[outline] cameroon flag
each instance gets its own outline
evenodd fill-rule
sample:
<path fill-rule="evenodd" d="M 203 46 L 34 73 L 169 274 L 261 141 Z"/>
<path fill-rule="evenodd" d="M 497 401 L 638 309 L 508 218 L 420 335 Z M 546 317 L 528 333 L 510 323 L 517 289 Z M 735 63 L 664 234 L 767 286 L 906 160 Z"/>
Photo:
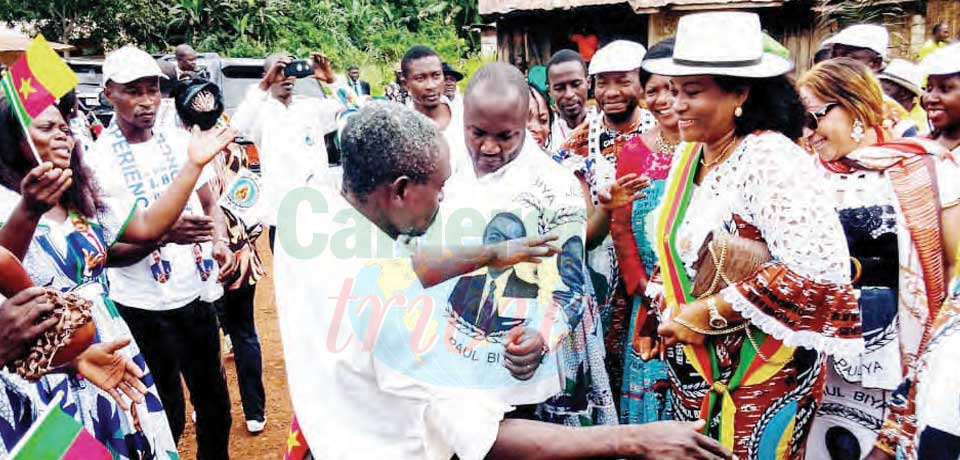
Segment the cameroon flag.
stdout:
<path fill-rule="evenodd" d="M 112 460 L 112 456 L 106 447 L 95 439 L 80 423 L 61 409 L 60 404 L 61 392 L 49 406 L 47 411 L 39 420 L 35 422 L 10 454 L 9 460 Z"/>
<path fill-rule="evenodd" d="M 23 125 L 27 126 L 35 117 L 78 84 L 78 78 L 74 73 L 49 45 L 42 35 L 38 35 L 25 52 L 2 76 L 0 84 L 6 97 Z"/>

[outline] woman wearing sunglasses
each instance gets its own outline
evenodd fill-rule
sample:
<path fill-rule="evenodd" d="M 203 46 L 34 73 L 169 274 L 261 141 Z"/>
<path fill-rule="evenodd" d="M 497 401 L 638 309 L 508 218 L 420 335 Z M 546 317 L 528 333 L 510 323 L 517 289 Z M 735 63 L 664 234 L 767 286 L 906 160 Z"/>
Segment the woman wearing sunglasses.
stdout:
<path fill-rule="evenodd" d="M 944 278 L 957 248 L 956 238 L 960 233 L 960 198 L 959 168 L 938 144 L 925 139 L 892 139 L 884 113 L 884 103 L 879 84 L 869 69 L 855 60 L 841 58 L 820 63 L 799 79 L 798 86 L 806 111 L 804 137 L 823 165 L 847 239 L 854 287 L 858 290 L 866 352 L 857 357 L 833 358 L 828 362 L 827 389 L 807 445 L 810 458 L 892 458 L 901 438 L 900 414 L 910 406 L 903 380 L 909 374 L 946 291 Z"/>

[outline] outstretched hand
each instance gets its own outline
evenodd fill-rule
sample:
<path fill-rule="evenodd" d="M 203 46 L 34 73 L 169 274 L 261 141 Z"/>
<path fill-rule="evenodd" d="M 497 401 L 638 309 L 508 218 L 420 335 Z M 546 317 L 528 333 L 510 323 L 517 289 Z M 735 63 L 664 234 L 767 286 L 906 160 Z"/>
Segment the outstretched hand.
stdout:
<path fill-rule="evenodd" d="M 625 206 L 645 196 L 641 191 L 649 186 L 649 178 L 645 176 L 639 176 L 634 173 L 630 173 L 619 178 L 604 189 L 599 191 L 597 198 L 600 206 L 609 211 Z"/>
<path fill-rule="evenodd" d="M 192 129 L 192 135 L 188 147 L 188 155 L 191 162 L 195 165 L 201 168 L 207 164 L 229 144 L 238 135 L 238 131 L 235 127 L 219 128 L 213 128 L 202 132 L 199 127 L 195 125 Z"/>
<path fill-rule="evenodd" d="M 627 457 L 671 460 L 676 459 L 728 459 L 735 458 L 731 452 L 722 446 L 719 442 L 700 433 L 704 429 L 705 423 L 702 419 L 695 422 L 680 422 L 674 421 L 656 422 L 639 425 L 627 425 L 620 427 L 627 432 L 620 439 L 621 444 L 617 450 Z"/>
<path fill-rule="evenodd" d="M 131 343 L 131 339 L 127 338 L 113 342 L 93 344 L 75 359 L 74 368 L 89 381 L 112 396 L 117 403 L 125 410 L 131 409 L 129 403 L 122 397 L 121 393 L 136 403 L 142 403 L 148 390 L 140 380 L 145 373 L 131 360 L 119 354 L 118 351 Z"/>
<path fill-rule="evenodd" d="M 519 263 L 540 263 L 543 258 L 559 254 L 560 249 L 548 243 L 558 240 L 558 236 L 549 235 L 547 236 L 538 236 L 514 239 L 505 241 L 492 245 L 494 253 L 493 260 L 487 265 L 493 268 L 500 269 L 508 268 Z"/>
<path fill-rule="evenodd" d="M 56 168 L 51 162 L 44 162 L 29 171 L 21 182 L 21 193 L 22 199 L 28 210 L 37 216 L 42 215 L 58 204 L 62 196 L 72 184 L 73 170 Z"/>
<path fill-rule="evenodd" d="M 689 345 L 703 345 L 706 339 L 706 336 L 693 330 L 677 321 L 666 321 L 660 325 L 657 331 L 658 335 L 662 338 L 663 345 L 668 347 L 678 343 Z M 711 329 L 709 322 L 709 317 L 705 306 L 702 302 L 698 301 L 690 304 L 680 306 L 679 313 L 675 316 L 682 319 L 682 322 L 707 330 Z"/>

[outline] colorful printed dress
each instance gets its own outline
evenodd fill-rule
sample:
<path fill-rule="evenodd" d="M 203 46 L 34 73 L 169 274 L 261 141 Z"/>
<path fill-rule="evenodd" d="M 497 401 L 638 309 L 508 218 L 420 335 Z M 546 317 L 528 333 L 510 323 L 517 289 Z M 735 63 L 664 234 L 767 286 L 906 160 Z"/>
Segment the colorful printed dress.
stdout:
<path fill-rule="evenodd" d="M 606 127 L 602 113 L 592 115 L 572 133 L 555 154 L 553 158 L 572 171 L 588 185 L 594 207 L 599 206 L 597 194 L 616 179 L 618 159 L 627 142 L 635 138 L 656 125 L 656 119 L 649 111 L 640 108 L 640 115 L 633 125 L 622 131 L 613 130 Z M 612 238 L 608 236 L 600 245 L 589 251 L 587 263 L 600 311 L 606 350 L 606 365 L 612 387 L 619 388 L 621 384 L 624 358 L 624 345 L 627 335 L 631 302 L 621 283 L 618 259 Z M 619 401 L 619 391 L 616 395 Z"/>
<path fill-rule="evenodd" d="M 650 186 L 643 190 L 644 197 L 635 201 L 632 206 L 619 209 L 612 213 L 610 230 L 619 260 L 623 282 L 632 303 L 629 328 L 624 354 L 623 379 L 620 391 L 620 422 L 626 424 L 637 424 L 672 419 L 672 411 L 669 404 L 669 381 L 666 362 L 656 358 L 645 361 L 640 357 L 637 340 L 644 336 L 650 336 L 656 332 L 642 329 L 653 324 L 649 321 L 655 313 L 649 311 L 649 302 L 640 290 L 657 264 L 657 257 L 653 247 L 655 241 L 656 213 L 652 212 L 660 204 L 674 152 L 651 151 L 641 137 L 635 137 L 625 144 L 619 158 L 617 176 L 621 176 L 627 173 L 636 173 L 650 178 Z"/>
<path fill-rule="evenodd" d="M 141 380 L 148 388 L 144 403 L 135 405 L 139 430 L 130 412 L 122 410 L 111 396 L 78 375 L 61 373 L 51 374 L 31 383 L 5 370 L 0 373 L 5 392 L 0 396 L 0 457 L 10 451 L 22 437 L 43 409 L 60 392 L 65 394 L 59 405 L 81 423 L 96 439 L 107 447 L 115 459 L 179 459 L 177 449 L 151 375 L 135 341 L 118 352 L 134 361 L 146 374 Z M 89 219 L 72 212 L 64 223 L 41 218 L 23 262 L 35 285 L 74 292 L 93 302 L 93 316 L 97 331 L 96 342 L 108 342 L 132 337 L 127 326 L 108 297 L 109 287 L 105 273 L 107 248 L 117 240 L 132 213 L 132 208 L 124 213 L 108 211 Z M 21 195 L 0 187 L 0 217 L 5 220 L 15 208 Z"/>
<path fill-rule="evenodd" d="M 727 160 L 708 173 L 697 186 L 694 181 L 701 156 L 701 145 L 687 144 L 681 149 L 672 167 L 658 215 L 657 247 L 663 285 L 651 283 L 648 293 L 655 297 L 662 323 L 670 321 L 681 306 L 697 300 L 690 293 L 701 246 L 713 231 L 765 242 L 774 258 L 752 275 L 721 290 L 718 295 L 751 324 L 748 328 L 726 335 L 708 337 L 705 346 L 675 346 L 667 349 L 675 419 L 687 421 L 707 419 L 707 432 L 742 459 L 802 459 L 813 416 L 823 393 L 825 354 L 855 355 L 863 350 L 859 313 L 850 282 L 848 252 L 842 228 L 823 180 L 805 152 L 787 138 L 777 133 L 748 134 Z"/>
<path fill-rule="evenodd" d="M 808 442 L 808 454 L 814 458 L 835 459 L 862 459 L 873 447 L 885 419 L 890 416 L 891 399 L 896 397 L 907 368 L 915 358 L 932 305 L 928 304 L 925 273 L 943 273 L 943 258 L 927 257 L 926 248 L 942 251 L 942 235 L 929 230 L 939 228 L 939 208 L 960 200 L 959 168 L 952 161 L 926 153 L 936 145 L 919 140 L 901 140 L 855 150 L 840 162 L 824 165 L 825 177 L 833 192 L 851 255 L 854 288 L 858 289 L 866 352 L 860 356 L 831 359 L 828 364 L 825 394 Z M 943 293 L 942 277 L 935 290 Z M 933 305 L 940 306 L 937 297 Z"/>

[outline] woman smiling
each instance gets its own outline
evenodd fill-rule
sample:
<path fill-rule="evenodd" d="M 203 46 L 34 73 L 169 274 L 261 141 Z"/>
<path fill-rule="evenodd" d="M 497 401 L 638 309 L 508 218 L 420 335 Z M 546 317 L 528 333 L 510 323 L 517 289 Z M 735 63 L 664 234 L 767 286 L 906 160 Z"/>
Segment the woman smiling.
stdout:
<path fill-rule="evenodd" d="M 759 19 L 754 13 L 701 13 L 680 18 L 673 58 L 649 60 L 643 67 L 649 73 L 672 76 L 680 137 L 685 143 L 674 160 L 659 213 L 657 246 L 662 286 L 650 284 L 661 314 L 660 334 L 666 344 L 677 420 L 707 419 L 709 433 L 742 459 L 803 459 L 805 439 L 824 388 L 824 354 L 857 352 L 861 347 L 859 315 L 849 281 L 847 252 L 840 222 L 809 158 L 793 141 L 801 135 L 802 108 L 798 95 L 785 76 L 792 68 L 792 62 L 764 51 Z"/>
<path fill-rule="evenodd" d="M 812 455 L 860 458 L 869 451 L 871 459 L 894 455 L 900 439 L 901 420 L 895 414 L 907 409 L 907 399 L 895 396 L 908 390 L 899 386 L 915 367 L 916 357 L 927 338 L 929 327 L 945 296 L 944 274 L 956 249 L 956 236 L 960 231 L 960 186 L 956 180 L 960 170 L 939 144 L 921 139 L 892 139 L 885 122 L 883 97 L 872 71 L 858 61 L 842 58 L 819 63 L 798 81 L 799 90 L 808 111 L 804 132 L 811 148 L 819 155 L 845 232 L 850 252 L 854 287 L 858 289 L 866 352 L 857 357 L 830 361 L 826 381 L 833 390 L 823 400 L 808 447 Z M 939 103 L 939 89 L 934 88 L 932 101 Z M 933 119 L 940 121 L 938 106 L 934 106 Z M 887 416 L 890 420 L 882 428 L 880 422 Z"/>

